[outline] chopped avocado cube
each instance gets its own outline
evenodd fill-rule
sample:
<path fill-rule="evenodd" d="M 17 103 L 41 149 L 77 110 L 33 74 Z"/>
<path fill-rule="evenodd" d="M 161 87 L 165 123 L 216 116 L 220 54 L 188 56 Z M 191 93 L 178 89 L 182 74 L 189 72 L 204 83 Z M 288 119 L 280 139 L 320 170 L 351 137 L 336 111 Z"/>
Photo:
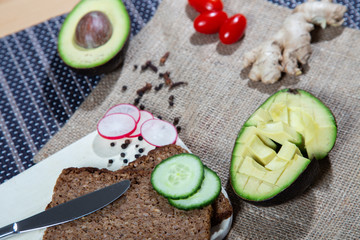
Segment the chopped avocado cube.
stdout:
<path fill-rule="evenodd" d="M 298 145 L 302 145 L 302 137 L 300 133 L 299 133 L 284 122 L 273 122 L 275 123 L 271 123 L 260 125 L 258 126 L 259 132 L 259 134 L 263 135 L 267 137 L 280 144 L 283 144 L 288 141 L 292 142 Z"/>
<path fill-rule="evenodd" d="M 248 143 L 250 138 L 254 135 L 258 136 L 264 144 L 273 149 L 276 149 L 277 146 L 276 145 L 271 139 L 265 136 L 260 135 L 257 128 L 254 126 L 251 126 L 243 128 L 241 135 L 241 139 L 240 137 L 236 140 L 238 143 L 242 143 L 244 144 Z"/>
<path fill-rule="evenodd" d="M 280 121 L 286 123 L 288 123 L 288 111 L 286 103 L 282 102 L 278 102 L 280 103 L 275 103 L 270 107 L 269 112 L 272 119 L 276 122 Z"/>
<path fill-rule="evenodd" d="M 253 176 L 261 179 L 266 173 L 266 171 L 263 166 L 262 166 L 253 159 L 251 157 L 247 156 L 244 160 L 241 166 L 238 171 L 240 173 L 241 173 L 245 174 L 249 176 Z"/>
<path fill-rule="evenodd" d="M 246 195 L 251 196 L 256 198 L 260 198 L 262 194 L 258 192 L 258 189 L 260 185 L 262 182 L 263 181 L 255 177 L 249 176 L 248 180 L 244 188 L 244 191 Z"/>
<path fill-rule="evenodd" d="M 293 159 L 295 153 L 296 154 L 301 155 L 301 153 L 298 147 L 294 144 L 289 142 L 285 142 L 281 147 L 280 150 L 277 155 L 278 157 L 289 161 L 289 160 Z"/>
<path fill-rule="evenodd" d="M 278 157 L 277 155 L 274 159 L 273 159 L 266 165 L 265 166 L 266 169 L 273 170 L 283 169 L 288 163 L 288 160 L 283 159 Z"/>
<path fill-rule="evenodd" d="M 255 126 L 259 123 L 267 123 L 271 121 L 272 121 L 272 119 L 268 111 L 265 110 L 261 108 L 260 108 L 254 112 L 254 113 L 245 124 L 247 126 Z"/>
<path fill-rule="evenodd" d="M 290 161 L 288 165 L 283 172 L 276 183 L 277 186 L 282 187 L 289 186 L 292 182 L 296 180 L 300 174 L 304 171 L 309 164 L 310 160 L 299 155 L 295 155 L 294 159 Z"/>
<path fill-rule="evenodd" d="M 276 152 L 272 149 L 265 145 L 260 139 L 260 138 L 255 135 L 253 135 L 249 141 L 249 149 L 251 153 L 251 155 L 255 160 L 259 162 L 263 165 L 265 165 L 269 162 L 276 156 Z"/>
<path fill-rule="evenodd" d="M 285 168 L 284 166 L 283 168 L 282 168 L 275 170 L 270 171 L 266 171 L 266 173 L 262 178 L 262 180 L 268 183 L 275 184 L 283 172 Z"/>

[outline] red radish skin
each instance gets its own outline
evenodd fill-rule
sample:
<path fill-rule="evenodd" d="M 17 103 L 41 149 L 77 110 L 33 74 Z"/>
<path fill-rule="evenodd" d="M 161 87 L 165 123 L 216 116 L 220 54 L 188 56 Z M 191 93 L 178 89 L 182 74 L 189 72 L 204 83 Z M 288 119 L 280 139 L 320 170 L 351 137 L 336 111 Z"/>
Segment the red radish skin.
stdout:
<path fill-rule="evenodd" d="M 124 138 L 128 136 L 134 132 L 136 128 L 136 121 L 131 115 L 122 113 L 113 113 L 105 116 L 98 122 L 97 127 L 98 134 L 102 137 L 106 139 L 113 140 Z"/>
<path fill-rule="evenodd" d="M 131 104 L 127 104 L 126 103 L 122 104 L 118 104 L 111 107 L 105 114 L 105 116 L 115 113 L 121 113 L 131 115 L 135 120 L 137 124 L 140 119 L 140 110 L 135 106 Z"/>
<path fill-rule="evenodd" d="M 169 144 L 173 144 L 177 141 L 178 135 L 176 129 L 172 124 L 163 120 L 157 119 L 151 119 L 144 122 L 141 127 L 141 135 L 144 139 L 145 141 L 154 146 L 159 147 L 164 146 Z"/>
<path fill-rule="evenodd" d="M 142 124 L 146 121 L 154 118 L 153 114 L 152 114 L 149 112 L 144 110 L 140 110 L 140 118 L 138 123 L 137 124 L 136 130 L 128 137 L 132 138 L 136 137 L 141 136 L 141 131 L 140 131 Z"/>

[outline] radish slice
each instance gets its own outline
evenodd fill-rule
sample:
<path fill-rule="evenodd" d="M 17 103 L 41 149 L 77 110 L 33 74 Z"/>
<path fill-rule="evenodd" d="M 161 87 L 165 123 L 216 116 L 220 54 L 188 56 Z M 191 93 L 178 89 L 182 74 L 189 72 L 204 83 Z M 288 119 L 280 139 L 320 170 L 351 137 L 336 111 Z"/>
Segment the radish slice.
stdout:
<path fill-rule="evenodd" d="M 140 113 L 139 109 L 135 106 L 130 104 L 119 104 L 110 108 L 105 114 L 105 116 L 110 115 L 108 114 L 118 113 L 122 113 L 127 114 L 131 116 L 135 119 L 136 123 L 139 121 L 140 117 Z"/>
<path fill-rule="evenodd" d="M 175 126 L 170 123 L 162 120 L 156 119 L 151 119 L 144 122 L 141 127 L 141 134 L 145 141 L 154 146 L 161 147 L 159 146 L 164 146 L 166 145 L 175 143 L 177 139 L 177 132 Z"/>
<path fill-rule="evenodd" d="M 130 135 L 128 136 L 132 138 L 133 137 L 137 137 L 141 135 L 140 129 L 141 129 L 142 124 L 146 121 L 150 119 L 154 119 L 154 117 L 150 112 L 142 110 L 140 110 L 140 119 L 138 123 L 137 122 L 137 127 L 135 131 Z"/>
<path fill-rule="evenodd" d="M 100 136 L 101 136 L 107 139 L 114 140 L 122 138 L 127 136 L 135 131 L 136 127 L 136 123 L 135 119 L 131 116 L 127 114 L 119 113 L 115 113 L 107 115 L 100 120 L 97 126 L 97 130 Z"/>

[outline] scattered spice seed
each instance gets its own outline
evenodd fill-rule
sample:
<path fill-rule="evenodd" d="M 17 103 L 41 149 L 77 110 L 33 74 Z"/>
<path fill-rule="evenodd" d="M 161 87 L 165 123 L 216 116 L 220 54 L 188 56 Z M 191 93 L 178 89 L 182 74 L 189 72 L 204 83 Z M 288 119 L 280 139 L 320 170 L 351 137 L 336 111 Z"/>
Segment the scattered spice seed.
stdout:
<path fill-rule="evenodd" d="M 170 52 L 167 52 L 161 57 L 159 65 L 162 66 L 164 66 L 167 59 L 168 59 Z"/>
<path fill-rule="evenodd" d="M 158 68 L 154 65 L 153 65 L 151 61 L 147 61 L 146 64 L 153 72 L 157 73 L 158 72 Z"/>
<path fill-rule="evenodd" d="M 126 164 L 128 163 L 128 159 L 123 159 L 123 163 Z"/>
<path fill-rule="evenodd" d="M 127 86 L 125 84 L 123 87 L 122 85 L 122 90 L 123 92 L 127 90 Z"/>
<path fill-rule="evenodd" d="M 145 71 L 148 67 L 147 65 L 141 65 L 141 71 Z"/>
<path fill-rule="evenodd" d="M 139 66 L 135 64 L 133 67 L 133 71 L 136 71 L 138 67 Z"/>
<path fill-rule="evenodd" d="M 176 129 L 179 134 L 181 130 L 181 127 L 179 126 L 177 126 Z"/>
<path fill-rule="evenodd" d="M 157 116 L 158 119 L 162 120 L 162 116 L 158 115 L 160 116 Z"/>
<path fill-rule="evenodd" d="M 169 104 L 171 107 L 174 106 L 174 102 L 170 101 L 169 100 Z"/>
<path fill-rule="evenodd" d="M 177 125 L 178 124 L 180 119 L 178 118 L 180 117 L 175 117 L 173 123 L 175 125 Z"/>
<path fill-rule="evenodd" d="M 162 89 L 163 85 L 163 83 L 160 84 L 154 88 L 156 92 L 157 91 L 158 91 Z"/>
<path fill-rule="evenodd" d="M 141 70 L 144 71 L 148 69 L 149 67 L 153 72 L 157 73 L 158 72 L 158 68 L 154 65 L 152 63 L 149 59 L 145 64 L 141 66 Z"/>
<path fill-rule="evenodd" d="M 139 96 L 143 96 L 143 94 L 151 90 L 152 86 L 152 84 L 147 82 L 146 81 L 146 85 L 143 87 L 137 90 L 136 92 Z"/>
<path fill-rule="evenodd" d="M 115 145 L 115 142 L 111 142 L 110 145 L 112 147 L 116 146 Z"/>
<path fill-rule="evenodd" d="M 138 144 L 134 146 L 137 148 L 140 146 Z"/>
<path fill-rule="evenodd" d="M 140 103 L 141 97 L 139 97 L 134 100 L 134 105 L 136 106 Z"/>
<path fill-rule="evenodd" d="M 109 159 L 108 162 L 110 164 L 114 163 L 113 162 L 113 159 Z"/>
<path fill-rule="evenodd" d="M 163 78 L 164 77 L 164 73 L 159 73 L 159 78 Z"/>
<path fill-rule="evenodd" d="M 129 145 L 131 142 L 131 140 L 127 139 L 126 141 L 125 139 L 125 144 Z"/>
<path fill-rule="evenodd" d="M 174 95 L 170 95 L 169 98 L 170 101 L 173 101 L 175 99 Z"/>
<path fill-rule="evenodd" d="M 143 147 L 142 149 L 141 147 L 138 151 L 140 152 L 138 153 L 143 153 L 144 151 Z"/>
<path fill-rule="evenodd" d="M 181 81 L 180 82 L 176 82 L 171 85 L 169 89 L 170 90 L 171 90 L 181 85 L 186 85 L 189 83 Z"/>
<path fill-rule="evenodd" d="M 138 154 L 135 154 L 135 157 L 136 159 L 140 157 L 142 155 Z"/>
<path fill-rule="evenodd" d="M 121 145 L 122 150 L 123 149 L 125 149 L 129 146 L 128 145 L 124 143 L 124 144 Z"/>
<path fill-rule="evenodd" d="M 125 157 L 126 155 L 126 153 L 122 152 L 120 155 L 121 157 Z"/>
<path fill-rule="evenodd" d="M 173 83 L 170 77 L 170 71 L 169 73 L 168 71 L 164 73 L 163 76 L 163 77 L 165 81 L 165 85 L 170 86 L 174 85 L 173 84 Z"/>
<path fill-rule="evenodd" d="M 139 106 L 140 110 L 144 110 L 145 108 L 146 107 L 142 104 Z"/>
<path fill-rule="evenodd" d="M 142 135 L 141 137 L 140 135 L 138 138 L 139 141 L 142 141 L 143 139 Z"/>

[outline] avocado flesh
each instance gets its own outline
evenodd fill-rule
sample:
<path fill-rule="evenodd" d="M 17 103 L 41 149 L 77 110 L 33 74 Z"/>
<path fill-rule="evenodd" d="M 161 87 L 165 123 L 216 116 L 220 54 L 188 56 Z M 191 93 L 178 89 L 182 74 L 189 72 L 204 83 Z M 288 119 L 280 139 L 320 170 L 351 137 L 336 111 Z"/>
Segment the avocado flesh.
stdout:
<path fill-rule="evenodd" d="M 67 65 L 75 69 L 90 69 L 102 66 L 114 59 L 121 51 L 125 45 L 130 34 L 130 19 L 126 9 L 121 0 L 81 0 L 68 15 L 65 20 L 59 33 L 58 44 L 58 51 L 60 56 Z M 80 46 L 76 43 L 75 36 L 77 25 L 81 18 L 88 13 L 94 11 L 98 11 L 104 13 L 108 18 L 113 28 L 112 34 L 109 40 L 104 44 L 95 48 L 87 49 Z"/>
<path fill-rule="evenodd" d="M 289 142 L 285 142 L 277 153 L 270 147 L 264 144 L 252 129 L 254 127 L 247 127 L 251 130 L 244 130 L 245 134 L 240 137 L 237 145 L 234 149 L 231 171 L 232 180 L 236 189 L 235 191 L 243 198 L 253 201 L 262 201 L 274 196 L 289 186 L 306 168 L 311 161 L 302 157 L 300 151 L 296 145 Z M 248 132 L 253 132 L 255 135 L 246 134 Z"/>
<path fill-rule="evenodd" d="M 303 90 L 296 90 L 290 93 L 288 88 L 283 90 L 279 91 L 266 100 L 244 125 L 247 126 L 262 126 L 267 123 L 278 124 L 280 121 L 302 135 L 302 142 L 295 142 L 300 148 L 301 152 L 306 152 L 309 159 L 315 159 L 319 160 L 325 157 L 332 148 L 334 146 L 337 134 L 337 127 L 334 117 L 329 109 L 318 99 L 309 93 Z M 258 111 L 263 115 L 266 110 L 272 118 L 266 122 L 257 120 Z"/>
<path fill-rule="evenodd" d="M 321 159 L 325 157 L 331 149 L 335 142 L 337 129 L 334 117 L 329 109 L 319 100 L 310 94 L 302 90 L 291 91 L 286 89 L 276 93 L 265 101 L 258 110 L 253 113 L 240 131 L 234 147 L 230 171 L 231 183 L 235 192 L 241 197 L 247 200 L 258 202 L 270 200 L 279 195 L 283 195 L 284 190 L 290 187 L 298 178 L 303 179 L 304 172 L 312 172 L 311 170 L 305 171 L 311 164 L 311 159 Z M 262 142 L 254 141 L 254 135 Z M 258 153 L 256 156 L 251 149 L 255 149 Z M 275 151 L 275 155 L 269 152 Z M 275 146 L 270 143 L 276 142 Z M 262 148 L 268 148 L 264 151 Z"/>

